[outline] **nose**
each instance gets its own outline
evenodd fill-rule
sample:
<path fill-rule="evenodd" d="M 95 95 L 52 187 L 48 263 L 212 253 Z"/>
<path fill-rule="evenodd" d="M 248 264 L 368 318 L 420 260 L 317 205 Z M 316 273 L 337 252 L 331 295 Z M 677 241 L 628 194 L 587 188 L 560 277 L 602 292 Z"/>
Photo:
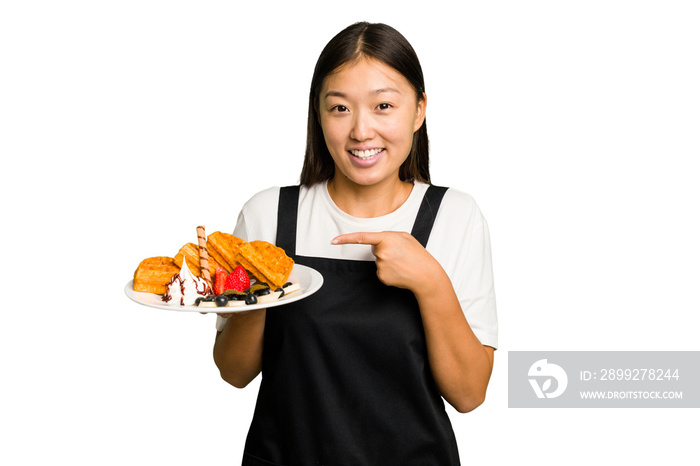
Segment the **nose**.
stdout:
<path fill-rule="evenodd" d="M 374 127 L 372 117 L 365 112 L 360 111 L 354 114 L 350 136 L 353 140 L 360 141 L 368 140 L 374 137 Z"/>

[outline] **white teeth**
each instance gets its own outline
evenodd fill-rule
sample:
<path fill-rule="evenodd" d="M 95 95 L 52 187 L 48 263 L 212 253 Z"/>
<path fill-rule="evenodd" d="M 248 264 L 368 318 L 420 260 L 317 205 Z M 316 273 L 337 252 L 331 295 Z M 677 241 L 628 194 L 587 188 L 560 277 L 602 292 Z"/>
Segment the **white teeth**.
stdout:
<path fill-rule="evenodd" d="M 384 149 L 372 149 L 370 150 L 351 150 L 352 155 L 353 155 L 362 159 L 367 159 L 372 157 L 381 152 Z"/>

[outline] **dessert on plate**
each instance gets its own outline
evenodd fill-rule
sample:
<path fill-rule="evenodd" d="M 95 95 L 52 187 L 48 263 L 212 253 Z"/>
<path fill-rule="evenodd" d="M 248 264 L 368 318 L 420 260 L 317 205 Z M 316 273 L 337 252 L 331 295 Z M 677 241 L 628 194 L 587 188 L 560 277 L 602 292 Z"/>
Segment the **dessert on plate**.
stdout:
<path fill-rule="evenodd" d="M 175 305 L 209 307 L 231 307 L 272 302 L 300 290 L 299 284 L 288 281 L 295 262 L 282 249 L 270 243 L 262 241 L 247 242 L 230 234 L 217 231 L 206 237 L 203 229 L 200 225 L 198 229 L 199 246 L 193 243 L 186 243 L 173 258 L 162 256 L 147 258 L 141 262 L 134 273 L 133 290 L 162 295 L 163 302 Z"/>

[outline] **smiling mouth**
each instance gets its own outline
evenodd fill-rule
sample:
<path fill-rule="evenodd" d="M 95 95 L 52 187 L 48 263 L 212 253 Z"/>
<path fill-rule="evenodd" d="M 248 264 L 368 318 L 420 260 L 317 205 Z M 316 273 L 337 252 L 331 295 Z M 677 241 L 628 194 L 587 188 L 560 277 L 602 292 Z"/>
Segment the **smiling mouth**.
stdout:
<path fill-rule="evenodd" d="M 349 151 L 352 155 L 361 159 L 362 160 L 367 160 L 372 158 L 385 150 L 382 147 L 377 149 L 363 150 L 351 150 Z"/>

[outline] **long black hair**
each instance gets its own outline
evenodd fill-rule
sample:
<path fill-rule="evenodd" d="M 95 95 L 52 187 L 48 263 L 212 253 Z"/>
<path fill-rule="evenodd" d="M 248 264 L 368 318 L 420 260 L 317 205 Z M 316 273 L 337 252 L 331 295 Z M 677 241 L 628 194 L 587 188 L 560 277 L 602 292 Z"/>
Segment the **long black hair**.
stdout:
<path fill-rule="evenodd" d="M 305 158 L 300 179 L 300 184 L 310 186 L 333 178 L 335 169 L 334 163 L 325 142 L 318 112 L 318 102 L 322 85 L 325 78 L 344 64 L 353 62 L 363 57 L 375 59 L 391 67 L 404 76 L 416 92 L 417 101 L 421 102 L 425 89 L 423 74 L 418 58 L 412 46 L 397 30 L 385 24 L 361 22 L 353 24 L 336 35 L 323 49 L 316 64 L 310 87 Z M 410 154 L 400 168 L 399 176 L 402 181 L 421 181 L 430 184 L 429 165 L 429 148 L 426 121 L 414 134 Z"/>

